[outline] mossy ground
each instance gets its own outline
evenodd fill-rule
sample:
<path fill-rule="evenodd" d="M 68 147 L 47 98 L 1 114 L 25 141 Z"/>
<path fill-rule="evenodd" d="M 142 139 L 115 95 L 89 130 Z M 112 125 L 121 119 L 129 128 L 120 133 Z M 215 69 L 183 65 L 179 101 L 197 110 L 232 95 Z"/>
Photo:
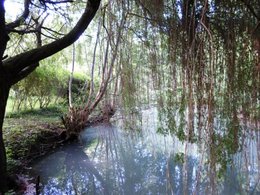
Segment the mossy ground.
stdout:
<path fill-rule="evenodd" d="M 67 140 L 66 131 L 62 122 L 61 118 L 67 111 L 67 107 L 63 105 L 56 105 L 51 107 L 40 109 L 38 108 L 30 110 L 24 110 L 19 112 L 15 112 L 11 111 L 11 107 L 7 106 L 7 112 L 4 122 L 4 126 L 3 130 L 4 134 L 4 138 L 7 156 L 8 172 L 11 174 L 15 173 L 16 174 L 25 167 L 27 166 L 30 161 L 45 154 L 50 151 L 64 143 L 64 141 L 73 141 L 70 139 Z M 96 114 L 97 116 L 90 118 L 87 124 L 94 124 L 104 122 L 104 118 L 111 118 L 109 117 L 100 116 Z"/>
<path fill-rule="evenodd" d="M 42 155 L 56 146 L 54 146 L 55 139 L 63 129 L 60 118 L 64 112 L 64 108 L 56 107 L 52 107 L 50 108 L 42 109 L 30 110 L 19 112 L 12 113 L 8 112 L 4 122 L 4 137 L 7 155 L 8 169 L 9 173 L 16 173 L 20 168 L 25 166 L 31 160 L 37 157 Z"/>

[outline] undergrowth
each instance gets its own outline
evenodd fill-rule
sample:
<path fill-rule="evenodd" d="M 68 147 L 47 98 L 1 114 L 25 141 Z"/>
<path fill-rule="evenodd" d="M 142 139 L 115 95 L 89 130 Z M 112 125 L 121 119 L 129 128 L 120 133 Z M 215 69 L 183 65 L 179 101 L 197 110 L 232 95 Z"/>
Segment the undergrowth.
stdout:
<path fill-rule="evenodd" d="M 26 163 L 38 155 L 45 152 L 41 144 L 48 144 L 48 140 L 59 132 L 63 128 L 60 119 L 65 109 L 66 108 L 55 106 L 51 107 L 42 109 L 28 110 L 19 112 L 9 113 L 6 115 L 4 123 L 4 137 L 6 149 L 7 157 L 8 171 L 12 173 L 13 172 L 17 172 L 21 166 L 25 166 Z"/>

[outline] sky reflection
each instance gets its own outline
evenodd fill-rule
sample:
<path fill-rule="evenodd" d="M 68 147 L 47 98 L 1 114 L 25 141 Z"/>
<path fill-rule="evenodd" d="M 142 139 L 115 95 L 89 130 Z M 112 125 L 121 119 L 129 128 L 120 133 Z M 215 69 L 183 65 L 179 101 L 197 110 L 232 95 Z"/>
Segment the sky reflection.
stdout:
<path fill-rule="evenodd" d="M 209 146 L 207 142 L 189 143 L 185 141 L 181 141 L 173 135 L 156 133 L 157 129 L 157 110 L 153 108 L 142 112 L 142 132 L 121 131 L 120 123 L 117 128 L 113 126 L 102 126 L 87 128 L 81 136 L 82 144 L 74 144 L 65 146 L 34 165 L 33 170 L 31 174 L 41 176 L 42 188 L 42 194 L 152 194 L 214 194 L 256 194 L 260 194 L 260 187 L 259 183 L 260 173 L 260 157 L 258 149 L 260 142 L 260 133 L 255 131 L 250 132 L 254 136 L 249 136 L 249 133 L 244 133 L 244 143 L 239 152 L 226 157 L 228 163 L 223 163 L 219 160 L 225 160 L 225 155 L 221 158 L 212 156 L 210 154 Z M 212 167 L 214 167 L 215 172 L 212 172 Z"/>

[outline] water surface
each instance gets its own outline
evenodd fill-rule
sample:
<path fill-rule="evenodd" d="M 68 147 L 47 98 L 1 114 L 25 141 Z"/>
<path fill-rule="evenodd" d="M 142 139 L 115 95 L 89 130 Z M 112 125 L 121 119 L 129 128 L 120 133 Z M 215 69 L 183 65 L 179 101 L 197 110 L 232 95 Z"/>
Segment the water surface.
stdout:
<path fill-rule="evenodd" d="M 123 120 L 111 126 L 98 126 L 85 129 L 81 136 L 81 143 L 76 143 L 64 146 L 53 153 L 36 162 L 33 166 L 30 174 L 34 176 L 40 175 L 41 181 L 41 194 L 48 194 L 155 194 L 260 194 L 260 132 L 247 128 L 242 128 L 239 140 L 240 145 L 235 151 L 232 146 L 229 152 L 227 148 L 228 144 L 234 145 L 223 138 L 223 143 L 216 143 L 216 145 L 210 145 L 206 136 L 199 141 L 188 142 L 184 140 L 180 141 L 174 134 L 160 132 L 161 128 L 157 108 L 150 108 L 139 112 L 139 120 L 133 121 L 129 121 L 132 125 L 140 128 L 138 132 L 132 129 L 127 129 Z M 225 128 L 225 122 L 216 119 L 214 124 L 221 132 L 221 128 Z"/>

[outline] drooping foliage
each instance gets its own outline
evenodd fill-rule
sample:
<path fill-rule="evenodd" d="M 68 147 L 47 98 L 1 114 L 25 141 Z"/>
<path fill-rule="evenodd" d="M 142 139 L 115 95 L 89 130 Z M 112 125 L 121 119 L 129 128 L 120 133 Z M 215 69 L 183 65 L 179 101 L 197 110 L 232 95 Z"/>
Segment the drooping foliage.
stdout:
<path fill-rule="evenodd" d="M 211 123 L 214 117 L 218 114 L 225 116 L 232 116 L 232 120 L 236 121 L 236 116 L 241 113 L 253 122 L 259 118 L 259 42 L 259 17 L 257 12 L 259 5 L 257 1 L 234 1 L 158 1 L 154 2 L 137 0 L 132 2 L 126 0 L 127 20 L 125 27 L 128 31 L 123 37 L 123 41 L 120 46 L 120 55 L 118 55 L 119 85 L 122 100 L 126 106 L 134 107 L 129 103 L 137 100 L 142 103 L 152 101 L 172 110 L 177 103 L 181 107 L 187 107 L 188 111 L 179 108 L 179 112 L 185 112 L 188 119 L 188 136 L 194 135 L 194 125 L 200 126 L 203 122 L 201 112 L 205 107 L 209 112 L 204 122 Z M 195 125 L 193 120 L 195 111 L 199 115 L 199 119 Z M 219 113 L 212 113 L 216 108 Z"/>
<path fill-rule="evenodd" d="M 222 168 L 226 167 L 227 162 L 232 154 L 236 153 L 243 144 L 242 134 L 245 126 L 255 129 L 259 129 L 260 107 L 260 75 L 259 60 L 260 52 L 259 43 L 260 39 L 259 14 L 260 7 L 258 1 L 210 1 L 176 0 L 154 1 L 138 0 L 134 1 L 124 1 L 127 12 L 126 31 L 123 35 L 117 60 L 118 94 L 121 102 L 131 113 L 135 112 L 136 105 L 142 106 L 146 103 L 159 105 L 158 119 L 161 123 L 158 131 L 162 133 L 172 133 L 182 140 L 199 143 L 203 142 L 210 146 L 208 152 L 211 159 L 210 166 L 212 188 L 214 192 L 214 183 L 213 179 L 217 172 L 216 164 L 220 164 Z M 216 126 L 216 122 L 220 122 L 222 127 Z M 130 124 L 138 124 L 135 117 L 135 123 Z M 118 11 L 114 15 L 115 19 Z"/>
<path fill-rule="evenodd" d="M 70 132 L 79 132 L 83 129 L 88 118 L 99 102 L 116 106 L 123 106 L 125 113 L 134 113 L 139 106 L 155 104 L 158 106 L 158 119 L 161 126 L 157 129 L 160 133 L 176 135 L 180 140 L 199 143 L 204 142 L 211 147 L 206 151 L 212 159 L 209 164 L 213 188 L 214 192 L 214 183 L 213 179 L 217 172 L 216 164 L 220 164 L 225 168 L 229 155 L 237 152 L 243 141 L 239 138 L 245 124 L 253 129 L 259 128 L 260 109 L 260 39 L 259 14 L 260 6 L 258 0 L 210 0 L 157 0 L 151 1 L 147 0 L 104 1 L 100 12 L 93 28 L 96 32 L 79 43 L 86 43 L 89 39 L 94 46 L 86 48 L 81 47 L 75 50 L 82 56 L 88 56 L 77 61 L 89 67 L 87 73 L 91 81 L 81 105 L 74 106 L 65 118 L 65 123 Z M 64 14 L 64 18 L 53 23 L 53 29 L 61 33 L 54 36 L 51 29 L 43 29 L 43 34 L 50 36 L 54 39 L 61 37 L 63 33 L 67 33 L 67 27 L 73 24 L 73 17 Z M 22 52 L 25 46 L 31 47 L 25 43 L 19 45 L 18 53 Z M 220 129 L 215 126 L 217 119 L 224 126 Z M 37 17 L 31 16 L 32 21 L 37 25 Z M 129 118 L 125 121 L 138 126 L 138 122 L 132 123 Z M 143 121 L 139 116 L 134 120 Z M 45 13 L 40 8 L 38 14 Z M 50 42 L 47 38 L 42 43 Z M 62 25 L 66 20 L 66 28 Z M 98 82 L 92 82 L 98 77 Z M 73 6 L 65 8 L 73 9 Z"/>

